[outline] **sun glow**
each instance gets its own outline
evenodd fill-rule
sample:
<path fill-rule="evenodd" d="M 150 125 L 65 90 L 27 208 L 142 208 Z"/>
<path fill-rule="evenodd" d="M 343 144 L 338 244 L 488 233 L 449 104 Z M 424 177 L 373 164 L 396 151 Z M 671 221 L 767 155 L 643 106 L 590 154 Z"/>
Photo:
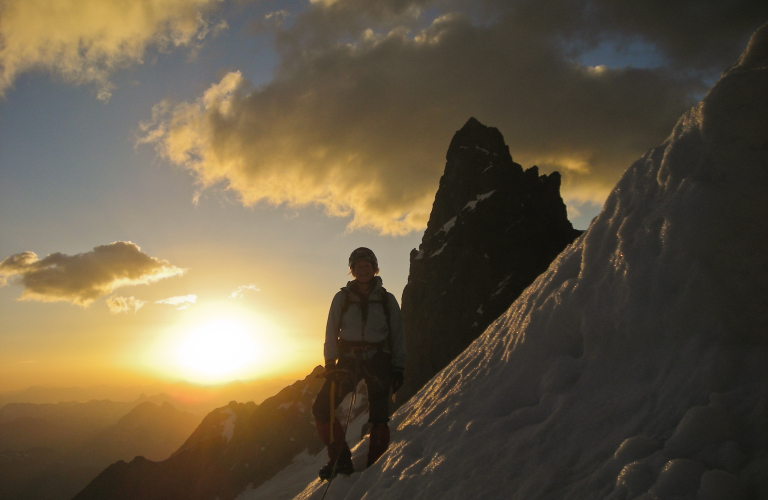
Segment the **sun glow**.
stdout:
<path fill-rule="evenodd" d="M 229 319 L 218 319 L 207 322 L 195 329 L 180 343 L 177 353 L 178 364 L 189 374 L 198 378 L 202 378 L 206 381 L 217 379 L 227 378 L 240 371 L 243 367 L 256 361 L 259 356 L 259 346 L 253 336 L 244 325 L 235 320 Z"/>
<path fill-rule="evenodd" d="M 140 356 L 147 371 L 171 380 L 180 380 L 205 385 L 226 383 L 238 380 L 244 381 L 268 376 L 286 370 L 286 365 L 294 362 L 296 346 L 290 336 L 261 313 L 226 302 L 197 303 L 191 310 L 181 312 L 183 318 L 179 322 L 161 330 L 150 346 L 144 345 Z"/>

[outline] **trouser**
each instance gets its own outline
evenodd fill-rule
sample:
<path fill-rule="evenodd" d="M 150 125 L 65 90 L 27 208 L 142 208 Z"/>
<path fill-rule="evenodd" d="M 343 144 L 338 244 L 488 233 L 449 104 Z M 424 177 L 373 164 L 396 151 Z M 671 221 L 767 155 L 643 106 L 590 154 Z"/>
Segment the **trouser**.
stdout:
<path fill-rule="evenodd" d="M 351 375 L 337 377 L 335 403 L 340 403 L 347 394 L 354 390 L 356 381 L 364 379 L 368 390 L 369 412 L 369 421 L 372 425 L 371 429 L 368 462 L 373 464 L 386 450 L 389 443 L 389 430 L 387 424 L 389 420 L 389 392 L 391 385 L 391 355 L 384 352 L 377 352 L 368 360 L 364 360 L 343 356 L 337 362 L 337 368 Z M 340 423 L 337 418 L 332 424 L 330 420 L 330 404 L 331 380 L 326 380 L 316 398 L 312 409 L 320 437 L 327 448 L 329 460 L 336 460 L 339 453 L 349 449 Z M 333 424 L 334 443 L 330 443 L 330 428 Z"/>

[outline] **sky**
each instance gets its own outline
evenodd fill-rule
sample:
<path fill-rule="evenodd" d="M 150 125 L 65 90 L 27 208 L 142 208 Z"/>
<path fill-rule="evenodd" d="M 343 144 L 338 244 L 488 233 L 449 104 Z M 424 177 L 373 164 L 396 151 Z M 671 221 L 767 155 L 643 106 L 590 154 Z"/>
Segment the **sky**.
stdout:
<path fill-rule="evenodd" d="M 322 361 L 323 332 L 331 297 L 348 280 L 346 258 L 355 247 L 368 246 L 377 254 L 385 286 L 399 298 L 407 281 L 409 251 L 420 243 L 453 133 L 472 117 L 501 131 L 517 163 L 563 174 L 562 194 L 575 227 L 585 230 L 624 170 L 639 156 L 662 141 L 676 121 L 737 58 L 752 32 L 768 18 L 765 2 L 660 2 L 468 0 L 250 0 L 0 0 L 0 392 L 35 385 L 80 386 L 186 380 L 203 384 L 305 374 Z"/>

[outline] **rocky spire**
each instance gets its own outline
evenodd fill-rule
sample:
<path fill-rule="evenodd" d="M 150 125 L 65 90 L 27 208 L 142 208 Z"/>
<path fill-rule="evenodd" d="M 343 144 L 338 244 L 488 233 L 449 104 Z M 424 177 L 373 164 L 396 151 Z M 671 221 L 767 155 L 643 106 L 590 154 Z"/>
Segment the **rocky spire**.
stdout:
<path fill-rule="evenodd" d="M 445 170 L 440 182 L 428 224 L 419 249 L 411 251 L 408 283 L 403 292 L 402 307 L 407 339 L 408 356 L 405 385 L 398 394 L 398 402 L 402 404 L 482 333 L 549 265 L 556 256 L 580 234 L 567 219 L 566 208 L 559 193 L 560 174 L 539 175 L 536 165 L 526 170 L 513 161 L 501 132 L 472 118 L 454 136 L 448 149 Z"/>

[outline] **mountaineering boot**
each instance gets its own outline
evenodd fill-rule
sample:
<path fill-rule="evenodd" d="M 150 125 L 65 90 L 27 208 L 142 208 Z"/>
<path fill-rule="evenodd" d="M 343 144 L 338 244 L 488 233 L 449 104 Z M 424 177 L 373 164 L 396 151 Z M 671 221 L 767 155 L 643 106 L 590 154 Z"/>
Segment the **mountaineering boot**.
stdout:
<path fill-rule="evenodd" d="M 319 478 L 322 480 L 329 480 L 337 474 L 351 475 L 354 471 L 354 468 L 351 459 L 351 451 L 347 448 L 340 451 L 338 458 L 339 461 L 331 460 L 319 470 Z M 336 469 L 334 473 L 334 465 Z"/>
<path fill-rule="evenodd" d="M 384 453 L 388 448 L 390 440 L 390 432 L 387 423 L 373 423 L 370 432 L 369 449 L 367 467 L 369 467 L 377 461 Z"/>
<path fill-rule="evenodd" d="M 319 436 L 322 442 L 326 445 L 329 459 L 328 463 L 320 469 L 319 476 L 321 480 L 329 480 L 332 476 L 332 471 L 336 463 L 336 473 L 350 474 L 354 471 L 351 459 L 351 453 L 344 437 L 344 430 L 339 421 L 335 419 L 333 425 L 333 430 L 334 442 L 330 443 L 331 427 L 331 423 L 316 421 Z"/>

